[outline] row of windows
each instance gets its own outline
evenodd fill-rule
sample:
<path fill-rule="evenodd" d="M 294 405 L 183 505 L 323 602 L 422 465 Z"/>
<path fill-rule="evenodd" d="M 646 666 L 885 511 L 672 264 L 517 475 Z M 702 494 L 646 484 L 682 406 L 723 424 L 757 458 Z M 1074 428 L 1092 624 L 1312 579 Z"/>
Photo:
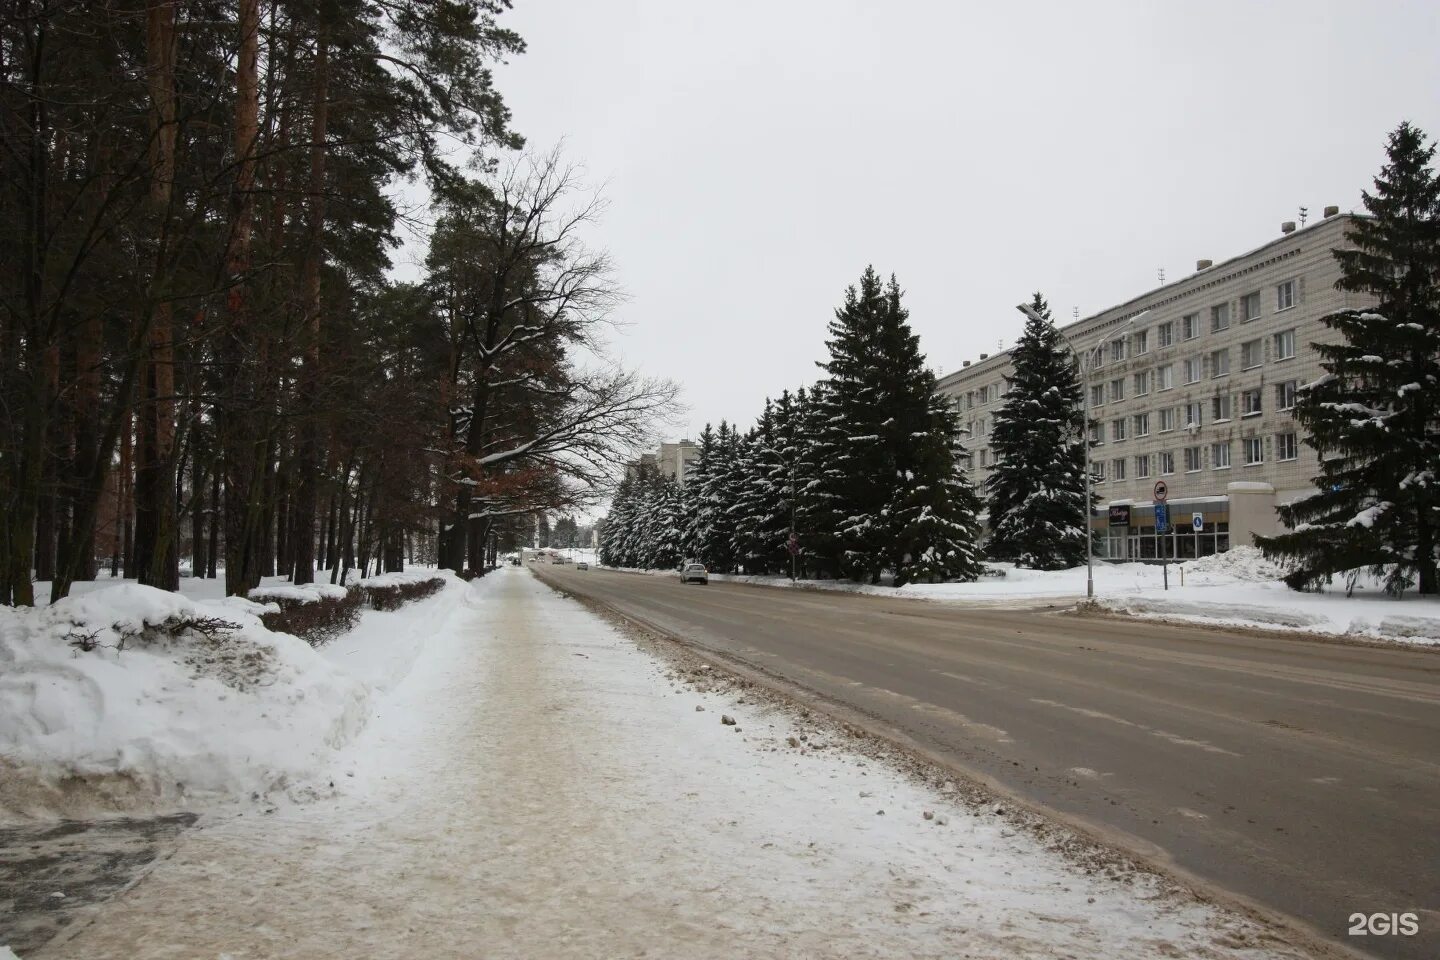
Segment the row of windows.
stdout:
<path fill-rule="evenodd" d="M 1110 380 L 1108 384 L 1095 384 L 1090 387 L 1090 401 L 1092 407 L 1126 400 L 1128 387 L 1131 396 L 1145 396 L 1153 389 L 1160 391 L 1171 389 L 1175 386 L 1176 369 L 1174 363 L 1135 373 L 1129 378 L 1121 377 Z M 1208 366 L 1210 380 L 1231 373 L 1231 348 L 1223 348 L 1182 360 L 1180 364 L 1181 382 L 1186 385 L 1197 383 L 1206 378 L 1205 373 Z M 1276 333 L 1271 337 L 1272 363 L 1287 360 L 1296 357 L 1296 337 L 1294 328 Z M 1248 370 L 1261 366 L 1264 361 L 1263 341 L 1258 338 L 1242 344 L 1240 348 L 1241 370 Z"/>
<path fill-rule="evenodd" d="M 1120 362 L 1131 356 L 1139 356 L 1148 353 L 1150 348 L 1150 328 L 1110 340 L 1106 350 L 1097 353 L 1097 364 L 1104 363 L 1106 357 L 1112 362 Z M 1276 313 L 1289 309 L 1296 304 L 1297 282 L 1293 278 L 1277 284 L 1272 290 Z M 1262 293 L 1258 289 L 1239 298 L 1241 322 L 1251 322 L 1262 317 Z M 1231 304 L 1227 301 L 1211 307 L 1209 311 L 1209 328 L 1211 333 L 1218 333 L 1228 329 L 1231 323 Z M 1182 316 L 1178 322 L 1179 341 L 1187 341 L 1200 337 L 1203 329 L 1201 314 L 1193 313 Z M 1161 349 L 1173 346 L 1177 341 L 1177 321 L 1169 321 L 1154 326 L 1155 344 Z"/>
<path fill-rule="evenodd" d="M 1111 442 L 1125 440 L 1128 436 L 1147 437 L 1151 431 L 1151 413 L 1155 413 L 1157 431 L 1163 433 L 1173 430 L 1179 425 L 1187 428 L 1203 426 L 1205 420 L 1206 401 L 1196 401 L 1177 406 L 1110 419 L 1108 435 Z M 1264 411 L 1264 390 L 1258 387 L 1241 391 L 1239 395 L 1239 411 L 1242 419 L 1261 415 Z M 1229 422 L 1233 417 L 1234 397 L 1228 393 L 1209 398 L 1209 423 Z M 1279 412 L 1293 410 L 1296 400 L 1297 380 L 1288 380 L 1273 386 L 1274 405 Z M 1102 424 L 1094 424 L 1089 431 L 1092 442 L 1101 444 L 1107 437 Z"/>
<path fill-rule="evenodd" d="M 1160 477 L 1176 473 L 1176 453 L 1171 450 L 1152 454 L 1142 454 L 1134 457 L 1092 462 L 1092 480 L 1097 483 L 1152 477 L 1152 468 Z M 1274 435 L 1270 453 L 1276 462 L 1292 461 L 1298 459 L 1298 437 L 1293 431 Z M 1241 463 L 1245 466 L 1262 465 L 1266 460 L 1266 437 L 1249 437 L 1239 441 Z M 1209 445 L 1209 466 L 1213 471 L 1232 468 L 1232 441 L 1220 441 Z M 1204 469 L 1204 447 L 1199 444 L 1181 449 L 1180 454 L 1184 471 L 1188 473 L 1198 472 Z M 1133 460 L 1133 473 L 1128 472 Z"/>

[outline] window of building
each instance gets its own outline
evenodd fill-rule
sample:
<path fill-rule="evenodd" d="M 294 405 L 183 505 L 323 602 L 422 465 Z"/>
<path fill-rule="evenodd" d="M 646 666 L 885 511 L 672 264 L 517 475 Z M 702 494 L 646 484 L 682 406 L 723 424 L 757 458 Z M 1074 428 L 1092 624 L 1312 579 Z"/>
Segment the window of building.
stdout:
<path fill-rule="evenodd" d="M 1211 449 L 1212 469 L 1225 469 L 1231 466 L 1230 450 L 1231 446 L 1229 441 L 1216 442 L 1212 444 Z"/>
<path fill-rule="evenodd" d="M 1148 436 L 1150 432 L 1150 420 L 1149 413 L 1136 414 L 1133 418 L 1134 424 L 1134 435 L 1138 437 Z"/>
<path fill-rule="evenodd" d="M 1184 448 L 1184 467 L 1186 472 L 1197 472 L 1202 469 L 1201 462 L 1201 449 L 1198 445 Z"/>
<path fill-rule="evenodd" d="M 1256 416 L 1262 413 L 1262 392 L 1260 388 L 1253 388 L 1242 392 L 1242 417 Z"/>
<path fill-rule="evenodd" d="M 1293 409 L 1295 405 L 1298 380 L 1287 380 L 1276 385 L 1276 403 L 1277 409 L 1283 411 Z"/>
<path fill-rule="evenodd" d="M 1262 341 L 1258 338 L 1241 344 L 1241 353 L 1242 369 L 1250 369 L 1261 365 L 1263 361 L 1262 352 Z"/>
<path fill-rule="evenodd" d="M 1173 389 L 1174 384 L 1174 369 L 1173 364 L 1167 364 L 1156 369 L 1157 390 L 1163 390 Z"/>
<path fill-rule="evenodd" d="M 1175 408 L 1168 407 L 1159 410 L 1159 424 L 1158 428 L 1160 433 L 1169 432 L 1175 428 Z"/>
<path fill-rule="evenodd" d="M 1182 338 L 1185 340 L 1191 340 L 1197 338 L 1200 332 L 1199 314 L 1190 314 L 1182 317 Z"/>
<path fill-rule="evenodd" d="M 1112 469 L 1111 479 L 1118 481 L 1126 479 L 1126 472 L 1127 461 L 1123 457 L 1112 461 L 1111 467 Z"/>
<path fill-rule="evenodd" d="M 1148 353 L 1149 349 L 1149 344 L 1148 331 L 1140 331 L 1132 334 L 1131 355 L 1142 355 Z"/>
<path fill-rule="evenodd" d="M 1290 329 L 1274 334 L 1274 354 L 1276 361 L 1296 357 L 1296 346 L 1295 329 Z"/>
<path fill-rule="evenodd" d="M 1184 419 L 1186 427 L 1198 426 L 1202 425 L 1202 404 L 1198 402 L 1186 403 L 1184 410 Z"/>
<path fill-rule="evenodd" d="M 1106 467 L 1104 461 L 1091 461 L 1092 483 L 1104 483 L 1106 480 Z"/>
<path fill-rule="evenodd" d="M 1090 390 L 1091 407 L 1096 407 L 1105 404 L 1105 389 L 1103 384 L 1092 386 Z"/>
<path fill-rule="evenodd" d="M 1112 442 L 1117 441 L 1122 441 L 1126 439 L 1126 422 L 1124 417 L 1111 420 L 1110 431 L 1110 435 Z"/>
<path fill-rule="evenodd" d="M 1295 302 L 1295 280 L 1288 280 L 1276 285 L 1276 305 L 1277 311 L 1282 311 L 1293 307 Z"/>
<path fill-rule="evenodd" d="M 1212 398 L 1212 422 L 1218 422 L 1227 421 L 1231 418 L 1232 408 L 1231 396 L 1228 394 L 1221 394 Z"/>
<path fill-rule="evenodd" d="M 1109 391 L 1109 397 L 1111 402 L 1124 400 L 1125 396 L 1125 382 L 1124 378 L 1116 378 L 1110 382 Z"/>
<path fill-rule="evenodd" d="M 1228 329 L 1230 322 L 1230 307 L 1228 302 L 1216 305 L 1211 308 L 1211 323 L 1210 328 L 1212 333 L 1217 333 Z"/>
<path fill-rule="evenodd" d="M 1169 475 L 1175 473 L 1175 462 L 1173 452 L 1165 451 L 1157 454 L 1158 459 L 1159 471 L 1162 475 Z"/>
<path fill-rule="evenodd" d="M 967 391 L 966 398 L 966 409 L 973 409 L 975 402 L 975 391 Z"/>
<path fill-rule="evenodd" d="M 1241 313 L 1243 322 L 1248 322 L 1261 318 L 1261 296 L 1259 290 L 1245 295 L 1241 299 Z"/>
<path fill-rule="evenodd" d="M 1149 393 L 1150 371 L 1143 371 L 1133 375 L 1133 389 L 1134 395 L 1139 396 L 1145 395 Z"/>
<path fill-rule="evenodd" d="M 1212 351 L 1210 355 L 1211 365 L 1212 377 L 1218 377 L 1228 375 L 1230 371 L 1230 351 L 1228 347 L 1223 349 Z"/>
<path fill-rule="evenodd" d="M 980 450 L 980 461 L 982 466 L 988 466 L 989 460 L 989 448 Z"/>
<path fill-rule="evenodd" d="M 1201 357 L 1187 358 L 1184 362 L 1184 383 L 1189 384 L 1198 382 L 1202 378 L 1203 365 Z"/>
<path fill-rule="evenodd" d="M 1257 465 L 1263 463 L 1263 442 L 1261 438 L 1247 438 L 1243 440 L 1243 445 L 1244 461 L 1245 465 Z"/>
<path fill-rule="evenodd" d="M 1156 329 L 1157 333 L 1157 344 L 1159 348 L 1164 348 L 1172 346 L 1174 342 L 1174 326 L 1173 321 L 1158 325 Z"/>
<path fill-rule="evenodd" d="M 1124 360 L 1126 355 L 1125 348 L 1125 341 L 1122 337 L 1112 341 L 1109 348 L 1110 360 L 1116 362 Z"/>
<path fill-rule="evenodd" d="M 1275 435 L 1276 459 L 1280 461 L 1292 461 L 1298 459 L 1298 448 L 1297 435 L 1292 432 Z"/>
<path fill-rule="evenodd" d="M 1148 478 L 1151 474 L 1151 459 L 1149 455 L 1138 455 L 1135 459 L 1135 476 L 1138 478 Z"/>
<path fill-rule="evenodd" d="M 1089 429 L 1090 439 L 1093 444 L 1099 444 L 1104 442 L 1103 438 L 1102 427 L 1098 424 L 1094 424 Z"/>

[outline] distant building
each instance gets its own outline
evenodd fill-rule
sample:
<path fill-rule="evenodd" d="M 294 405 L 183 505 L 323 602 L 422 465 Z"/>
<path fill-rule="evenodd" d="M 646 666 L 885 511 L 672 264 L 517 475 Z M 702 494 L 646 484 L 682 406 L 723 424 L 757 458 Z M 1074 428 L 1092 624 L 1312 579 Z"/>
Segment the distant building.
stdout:
<path fill-rule="evenodd" d="M 643 468 L 652 471 L 658 470 L 658 462 L 656 454 L 642 454 L 638 459 L 627 464 L 626 469 L 626 474 L 627 478 L 634 479 Z"/>
<path fill-rule="evenodd" d="M 1184 558 L 1213 553 L 1280 530 L 1275 506 L 1311 493 L 1318 465 L 1292 415 L 1296 388 L 1322 374 L 1313 344 L 1335 339 L 1318 319 L 1337 310 L 1371 305 L 1372 298 L 1335 289 L 1340 272 L 1331 250 L 1349 246 L 1344 233 L 1356 218 L 1329 206 L 1322 220 L 1300 230 L 1286 222 L 1278 239 L 1219 264 L 1201 259 L 1194 274 L 1061 328 L 1077 356 L 1086 358 L 1083 382 L 1091 407 L 1092 471 L 1100 504 L 1090 522 L 1114 559 Z M 939 380 L 938 389 L 952 399 L 969 434 L 970 478 L 979 486 L 995 465 L 989 436 L 1012 370 L 1009 351 L 981 357 Z M 1171 533 L 1156 536 L 1153 488 L 1160 479 L 1168 485 Z"/>
<path fill-rule="evenodd" d="M 681 487 L 685 486 L 690 465 L 698 456 L 699 450 L 697 445 L 689 439 L 682 439 L 673 443 L 662 443 L 656 456 L 658 468 L 662 474 L 674 478 Z"/>

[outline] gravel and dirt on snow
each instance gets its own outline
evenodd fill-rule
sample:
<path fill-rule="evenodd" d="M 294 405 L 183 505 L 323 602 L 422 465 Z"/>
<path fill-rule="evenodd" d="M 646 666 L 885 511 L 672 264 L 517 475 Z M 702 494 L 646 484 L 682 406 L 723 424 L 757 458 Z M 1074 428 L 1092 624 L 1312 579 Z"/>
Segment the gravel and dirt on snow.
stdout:
<path fill-rule="evenodd" d="M 620 631 L 519 569 L 505 569 L 467 587 L 461 601 L 435 617 L 422 655 L 401 681 L 373 701 L 376 713 L 330 769 L 334 791 L 304 803 L 284 799 L 194 828 L 135 885 L 26 959 L 176 957 L 348 958 L 357 956 L 590 958 L 604 956 L 735 957 L 1296 957 L 1306 955 L 1257 922 L 1204 902 L 1159 877 L 1110 861 L 1071 856 L 1057 834 L 1033 833 L 995 809 L 908 775 L 902 767 L 848 748 L 843 731 L 708 671 L 649 654 Z"/>

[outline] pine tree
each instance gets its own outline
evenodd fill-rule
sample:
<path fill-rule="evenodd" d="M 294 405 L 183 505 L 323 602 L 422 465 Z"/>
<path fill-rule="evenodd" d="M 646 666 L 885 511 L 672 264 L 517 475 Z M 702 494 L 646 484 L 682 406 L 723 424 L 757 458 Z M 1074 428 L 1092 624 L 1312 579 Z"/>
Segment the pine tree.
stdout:
<path fill-rule="evenodd" d="M 833 557 L 837 569 L 855 581 L 877 583 L 884 565 L 889 531 L 883 513 L 890 501 L 894 464 L 885 442 L 893 417 L 885 390 L 887 381 L 881 342 L 887 312 L 895 307 L 873 267 L 866 267 L 858 288 L 851 286 L 829 327 L 828 359 L 819 364 L 828 374 L 824 390 L 816 400 L 821 421 L 817 452 L 825 458 L 825 472 L 821 480 L 826 496 L 817 509 L 822 526 L 834 532 Z"/>
<path fill-rule="evenodd" d="M 829 428 L 829 391 L 823 381 L 814 385 L 810 391 L 801 388 L 796 393 L 793 435 L 790 448 L 794 515 L 795 529 L 800 551 L 797 565 L 802 579 L 840 576 L 837 558 L 839 551 L 834 519 L 838 511 L 844 477 L 834 465 L 844 437 Z"/>
<path fill-rule="evenodd" d="M 770 573 L 782 568 L 789 523 L 787 502 L 782 478 L 777 484 L 779 453 L 777 449 L 774 406 L 767 397 L 766 405 L 756 425 L 744 439 L 739 464 L 739 486 L 736 502 L 730 512 L 734 525 L 738 561 L 747 573 Z"/>
<path fill-rule="evenodd" d="M 966 458 L 958 418 L 945 397 L 931 395 L 927 413 L 928 429 L 914 438 L 920 442 L 905 482 L 899 488 L 890 515 L 895 537 L 893 568 L 896 588 L 909 582 L 974 581 L 983 569 L 978 550 L 980 500 L 961 465 Z"/>
<path fill-rule="evenodd" d="M 1013 373 L 1005 399 L 995 415 L 991 443 L 997 463 L 985 483 L 991 532 L 985 551 L 991 558 L 1015 561 L 1019 566 L 1056 571 L 1075 566 L 1085 560 L 1086 514 L 1085 502 L 1083 396 L 1072 352 L 1052 322 L 1048 304 L 1038 292 L 1031 305 L 1034 312 L 1012 352 Z"/>
<path fill-rule="evenodd" d="M 684 502 L 685 506 L 684 555 L 683 560 L 703 560 L 710 552 L 710 544 L 717 518 L 716 509 L 709 496 L 714 492 L 713 476 L 717 466 L 716 433 L 707 422 L 696 443 L 696 456 L 685 481 Z"/>
<path fill-rule="evenodd" d="M 830 360 L 823 365 L 829 374 L 822 405 L 821 452 L 829 460 L 818 484 L 833 498 L 827 509 L 836 534 L 840 569 L 854 579 L 878 583 L 883 569 L 894 570 L 898 586 L 917 575 L 932 579 L 973 579 L 981 572 L 975 550 L 977 502 L 973 491 L 958 470 L 958 426 L 947 402 L 935 398 L 935 376 L 928 370 L 894 276 L 883 286 L 872 268 L 867 268 L 858 289 L 851 288 L 831 327 Z"/>
<path fill-rule="evenodd" d="M 1437 531 L 1440 527 L 1440 484 L 1435 473 L 1440 462 L 1440 184 L 1431 165 L 1435 149 L 1418 128 L 1404 122 L 1387 140 L 1388 161 L 1363 199 L 1369 218 L 1357 221 L 1347 234 L 1354 249 L 1334 251 L 1342 271 L 1339 288 L 1373 296 L 1378 302 L 1372 309 L 1347 309 L 1321 318 L 1325 326 L 1341 335 L 1338 343 L 1313 344 L 1326 374 L 1298 392 L 1295 415 L 1321 460 L 1316 493 L 1278 509 L 1290 532 L 1256 541 L 1267 556 L 1298 564 L 1287 581 L 1296 588 L 1316 587 L 1337 573 L 1363 568 L 1386 579 L 1386 589 L 1396 595 L 1417 582 L 1420 594 L 1437 593 Z"/>

